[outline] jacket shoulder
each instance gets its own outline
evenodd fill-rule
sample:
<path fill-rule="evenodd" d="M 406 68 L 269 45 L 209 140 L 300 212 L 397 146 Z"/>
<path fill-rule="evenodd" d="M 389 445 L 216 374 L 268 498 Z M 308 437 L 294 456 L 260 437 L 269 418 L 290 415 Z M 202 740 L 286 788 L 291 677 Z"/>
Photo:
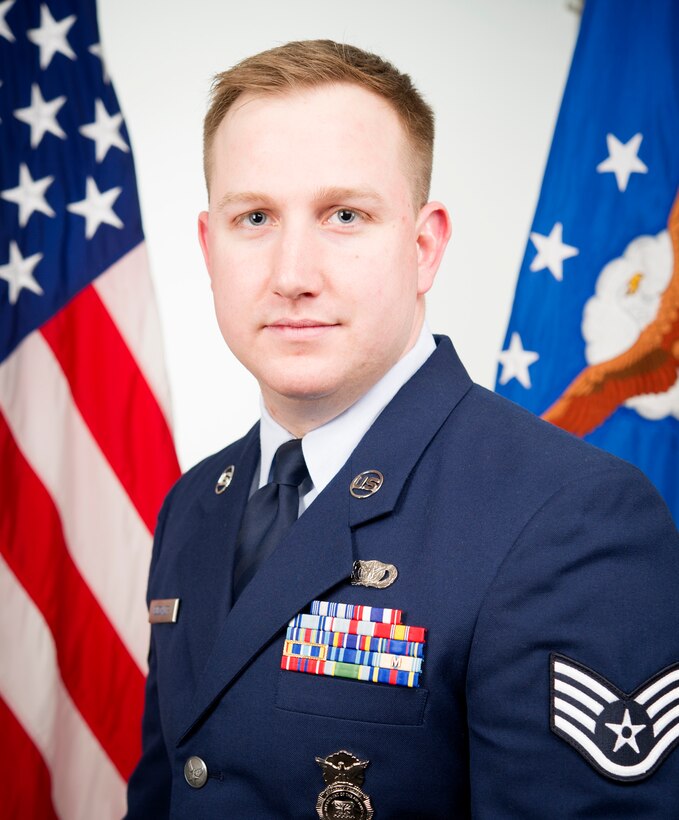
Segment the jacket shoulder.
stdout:
<path fill-rule="evenodd" d="M 627 462 L 584 441 L 540 418 L 533 413 L 509 400 L 474 383 L 461 404 L 460 423 L 480 428 L 487 448 L 493 448 L 500 456 L 526 471 L 529 475 L 545 477 L 550 474 L 565 481 L 576 477 L 584 472 L 617 469 L 643 475 L 637 468 Z"/>

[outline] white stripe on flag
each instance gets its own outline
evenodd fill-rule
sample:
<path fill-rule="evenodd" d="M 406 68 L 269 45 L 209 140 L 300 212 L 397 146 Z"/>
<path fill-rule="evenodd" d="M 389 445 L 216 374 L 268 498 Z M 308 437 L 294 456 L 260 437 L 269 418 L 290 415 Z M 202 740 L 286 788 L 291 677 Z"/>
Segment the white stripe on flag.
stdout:
<path fill-rule="evenodd" d="M 142 672 L 146 673 L 149 635 L 145 602 L 145 592 L 152 542 L 152 538 L 84 422 L 72 399 L 68 384 L 50 348 L 39 333 L 31 333 L 0 366 L 0 409 L 4 412 L 18 447 L 50 494 L 58 510 L 71 557 Z M 36 407 L 49 404 L 49 412 L 35 413 Z"/>
<path fill-rule="evenodd" d="M 106 820 L 119 819 L 125 810 L 125 783 L 77 710 L 65 689 L 59 673 L 53 636 L 41 615 L 0 554 L 0 598 L 4 615 L 0 620 L 0 644 L 3 648 L 0 669 L 0 693 L 39 751 L 50 770 L 52 787 L 52 801 L 56 811 L 63 820 L 92 820 L 92 806 L 97 806 L 97 817 Z M 7 772 L 6 776 L 22 778 L 20 772 Z M 21 628 L 21 642 L 15 639 L 18 624 Z"/>
<path fill-rule="evenodd" d="M 581 671 L 568 665 L 558 661 L 554 663 L 554 669 L 556 674 L 567 676 L 589 689 L 605 701 L 609 703 L 613 703 L 619 699 L 614 693 L 595 679 Z"/>
<path fill-rule="evenodd" d="M 115 263 L 92 283 L 145 377 L 171 429 L 172 425 L 170 393 L 164 365 L 161 328 L 150 274 L 146 243 L 142 242 Z"/>

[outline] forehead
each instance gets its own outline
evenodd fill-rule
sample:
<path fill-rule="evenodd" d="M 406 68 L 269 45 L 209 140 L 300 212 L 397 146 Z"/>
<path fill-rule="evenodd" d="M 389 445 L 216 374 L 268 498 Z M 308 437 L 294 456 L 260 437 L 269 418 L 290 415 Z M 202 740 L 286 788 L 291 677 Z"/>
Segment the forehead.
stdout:
<path fill-rule="evenodd" d="M 366 89 L 352 84 L 329 84 L 272 95 L 242 95 L 227 113 L 216 132 L 212 150 L 211 195 L 221 196 L 220 188 L 245 185 L 248 190 L 265 179 L 270 187 L 279 184 L 290 187 L 314 176 L 316 186 L 353 186 L 370 184 L 385 187 L 402 185 L 411 188 L 406 135 L 397 114 L 386 100 Z"/>

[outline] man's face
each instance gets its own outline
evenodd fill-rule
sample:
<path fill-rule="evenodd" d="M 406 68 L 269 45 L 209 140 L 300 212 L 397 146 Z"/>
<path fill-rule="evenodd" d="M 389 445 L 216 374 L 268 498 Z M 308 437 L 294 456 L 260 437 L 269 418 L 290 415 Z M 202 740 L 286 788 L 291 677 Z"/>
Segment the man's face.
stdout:
<path fill-rule="evenodd" d="M 200 214 L 199 234 L 211 280 L 219 327 L 230 349 L 259 382 L 267 406 L 276 418 L 278 409 L 299 402 L 312 402 L 341 411 L 362 395 L 415 343 L 423 317 L 423 296 L 434 278 L 421 235 L 430 205 L 418 214 L 413 205 L 413 183 L 408 170 L 405 136 L 396 114 L 383 99 L 358 86 L 338 83 L 281 95 L 240 97 L 220 125 L 214 138 L 209 213 Z"/>

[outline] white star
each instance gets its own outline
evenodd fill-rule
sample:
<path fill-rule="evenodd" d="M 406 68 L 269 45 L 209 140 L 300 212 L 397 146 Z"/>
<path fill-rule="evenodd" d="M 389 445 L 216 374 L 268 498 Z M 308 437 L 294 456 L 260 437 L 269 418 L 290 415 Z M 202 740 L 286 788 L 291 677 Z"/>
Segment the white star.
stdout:
<path fill-rule="evenodd" d="M 19 204 L 19 223 L 21 227 L 25 226 L 33 212 L 38 211 L 48 216 L 54 217 L 55 213 L 45 199 L 45 192 L 54 180 L 54 176 L 48 176 L 38 180 L 33 180 L 26 164 L 22 163 L 19 169 L 19 187 L 0 191 L 0 195 L 3 199 Z"/>
<path fill-rule="evenodd" d="M 610 132 L 607 136 L 608 158 L 597 165 L 596 170 L 600 173 L 611 172 L 615 174 L 617 184 L 620 191 L 624 192 L 627 187 L 630 175 L 634 173 L 647 173 L 648 169 L 644 162 L 638 158 L 638 151 L 643 138 L 642 133 L 637 133 L 626 143 L 622 143 Z"/>
<path fill-rule="evenodd" d="M 86 196 L 84 200 L 67 205 L 68 211 L 83 216 L 86 221 L 85 236 L 89 239 L 93 237 L 99 227 L 103 223 L 119 228 L 123 228 L 123 223 L 112 209 L 113 204 L 122 191 L 122 187 L 116 187 L 104 192 L 99 191 L 95 182 L 92 178 L 88 177 L 86 183 Z"/>
<path fill-rule="evenodd" d="M 66 139 L 66 135 L 56 120 L 57 113 L 64 104 L 67 98 L 63 95 L 48 102 L 43 99 L 40 89 L 37 84 L 32 84 L 31 105 L 26 108 L 14 110 L 14 117 L 30 125 L 31 131 L 31 148 L 38 147 L 45 133 L 49 132 L 62 139 Z"/>
<path fill-rule="evenodd" d="M 524 388 L 531 389 L 531 382 L 528 368 L 539 359 L 539 354 L 533 351 L 524 350 L 521 338 L 517 332 L 513 332 L 511 338 L 509 348 L 501 352 L 498 357 L 503 369 L 499 379 L 501 386 L 507 383 L 513 378 L 517 379 Z"/>
<path fill-rule="evenodd" d="M 531 263 L 530 270 L 536 272 L 547 267 L 557 281 L 561 281 L 563 277 L 563 260 L 579 255 L 579 249 L 562 243 L 563 228 L 562 223 L 556 222 L 549 235 L 545 236 L 531 231 L 530 238 L 538 252 Z"/>
<path fill-rule="evenodd" d="M 79 130 L 84 136 L 95 141 L 95 156 L 97 162 L 101 162 L 106 156 L 109 149 L 114 146 L 125 152 L 129 152 L 129 148 L 120 134 L 119 129 L 122 123 L 122 114 L 118 113 L 112 116 L 108 114 L 102 100 L 98 99 L 95 102 L 95 122 L 81 126 Z"/>
<path fill-rule="evenodd" d="M 15 241 L 10 241 L 9 256 L 9 263 L 0 267 L 0 278 L 9 283 L 9 304 L 15 304 L 23 287 L 38 295 L 43 295 L 43 290 L 32 275 L 33 270 L 43 257 L 43 253 L 37 253 L 24 259 Z"/>
<path fill-rule="evenodd" d="M 101 62 L 102 69 L 103 79 L 106 84 L 110 84 L 110 77 L 109 77 L 103 55 L 103 50 L 100 43 L 96 43 L 89 46 L 88 51 L 95 56 L 98 57 Z"/>
<path fill-rule="evenodd" d="M 67 34 L 76 20 L 76 15 L 70 15 L 59 21 L 55 21 L 46 5 L 41 4 L 41 24 L 39 28 L 27 30 L 27 37 L 40 48 L 40 69 L 46 69 L 57 51 L 72 60 L 76 60 L 76 56 L 67 40 Z"/>
<path fill-rule="evenodd" d="M 613 752 L 617 752 L 623 745 L 629 745 L 638 755 L 640 752 L 635 736 L 648 727 L 644 724 L 632 724 L 629 709 L 625 709 L 623 720 L 621 724 L 607 723 L 604 725 L 615 733 L 617 736 Z"/>
<path fill-rule="evenodd" d="M 0 35 L 10 42 L 14 42 L 15 38 L 5 19 L 7 14 L 14 4 L 16 0 L 5 0 L 0 3 Z"/>

